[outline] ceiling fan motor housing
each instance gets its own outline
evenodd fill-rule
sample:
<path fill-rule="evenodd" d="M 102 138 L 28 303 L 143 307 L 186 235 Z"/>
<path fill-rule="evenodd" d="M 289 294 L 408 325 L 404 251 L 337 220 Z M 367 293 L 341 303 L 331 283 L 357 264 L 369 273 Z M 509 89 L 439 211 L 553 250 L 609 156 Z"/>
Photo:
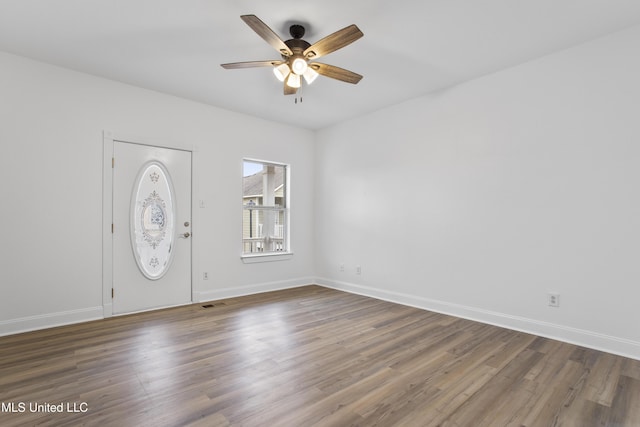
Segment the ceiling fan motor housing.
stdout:
<path fill-rule="evenodd" d="M 312 45 L 306 41 L 301 39 L 297 39 L 293 38 L 295 39 L 291 39 L 284 42 L 289 48 L 293 53 L 295 55 L 302 55 L 305 50 Z"/>
<path fill-rule="evenodd" d="M 300 75 L 306 70 L 307 66 L 307 60 L 303 54 L 306 49 L 311 46 L 308 42 L 299 38 L 294 38 L 284 42 L 289 48 L 294 55 L 288 56 L 283 55 L 283 58 L 289 66 L 292 71 L 296 74 Z M 303 62 L 304 60 L 304 64 L 296 64 L 296 62 Z M 297 26 L 293 25 L 292 28 Z M 304 27 L 302 33 L 304 33 Z M 293 36 L 293 30 L 292 33 Z"/>

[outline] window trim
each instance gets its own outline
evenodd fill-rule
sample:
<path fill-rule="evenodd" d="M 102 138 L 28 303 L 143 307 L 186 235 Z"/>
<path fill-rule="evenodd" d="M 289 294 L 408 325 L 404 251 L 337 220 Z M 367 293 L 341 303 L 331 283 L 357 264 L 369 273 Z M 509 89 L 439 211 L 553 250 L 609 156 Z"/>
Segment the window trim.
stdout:
<path fill-rule="evenodd" d="M 247 254 L 242 253 L 241 258 L 243 263 L 248 264 L 269 262 L 280 261 L 284 261 L 289 260 L 293 258 L 293 252 L 283 252 L 279 253 L 275 252 L 271 252 L 273 253 Z"/>
<path fill-rule="evenodd" d="M 244 252 L 244 240 L 243 227 L 241 227 L 240 234 L 240 257 L 243 263 L 247 264 L 290 260 L 293 256 L 293 252 L 291 248 L 291 220 L 290 184 L 291 178 L 291 165 L 287 163 L 246 157 L 243 157 L 241 162 L 242 176 L 244 179 L 244 162 L 257 163 L 279 167 L 284 167 L 285 173 L 283 181 L 284 211 L 286 219 L 284 233 L 285 244 L 286 250 L 281 252 L 253 252 L 255 253 Z M 244 202 L 244 184 L 241 180 L 241 201 Z M 245 209 L 244 203 L 241 203 L 240 210 L 243 216 Z M 266 211 L 269 207 L 263 207 Z"/>

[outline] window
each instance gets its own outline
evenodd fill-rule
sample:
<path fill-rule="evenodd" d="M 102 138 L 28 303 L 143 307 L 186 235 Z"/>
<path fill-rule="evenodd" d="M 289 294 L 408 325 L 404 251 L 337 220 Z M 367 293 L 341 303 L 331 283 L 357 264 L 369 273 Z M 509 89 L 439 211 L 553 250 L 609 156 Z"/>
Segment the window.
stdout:
<path fill-rule="evenodd" d="M 288 186 L 289 170 L 288 165 L 244 159 L 243 164 L 243 257 L 284 254 L 289 253 L 289 213 Z"/>

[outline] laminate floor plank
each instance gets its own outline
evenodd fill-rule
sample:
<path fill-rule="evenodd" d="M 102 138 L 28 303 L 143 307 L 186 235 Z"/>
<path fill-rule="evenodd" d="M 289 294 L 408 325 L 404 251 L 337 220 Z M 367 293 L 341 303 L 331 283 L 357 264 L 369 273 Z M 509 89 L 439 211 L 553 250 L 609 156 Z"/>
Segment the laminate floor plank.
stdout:
<path fill-rule="evenodd" d="M 223 427 L 432 426 L 518 426 L 640 426 L 640 361 L 506 329 L 316 286 L 304 287 L 215 301 L 209 309 L 198 304 L 117 317 L 0 338 L 0 426 L 9 426 L 219 426 Z"/>
<path fill-rule="evenodd" d="M 605 354 L 599 358 L 592 368 L 586 384 L 584 398 L 604 406 L 611 406 L 620 374 L 622 359 L 610 354 Z"/>
<path fill-rule="evenodd" d="M 610 421 L 610 425 L 635 425 L 640 426 L 640 380 L 630 377 L 622 376 L 619 378 L 617 390 L 612 403 Z"/>

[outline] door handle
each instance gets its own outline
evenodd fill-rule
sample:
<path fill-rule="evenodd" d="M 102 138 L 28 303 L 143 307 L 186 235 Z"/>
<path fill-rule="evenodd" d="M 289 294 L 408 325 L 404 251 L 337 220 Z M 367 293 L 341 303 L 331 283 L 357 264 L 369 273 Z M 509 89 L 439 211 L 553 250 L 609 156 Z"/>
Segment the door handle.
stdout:
<path fill-rule="evenodd" d="M 180 236 L 184 238 L 189 238 L 191 236 L 190 232 L 185 232 L 185 233 Z"/>

